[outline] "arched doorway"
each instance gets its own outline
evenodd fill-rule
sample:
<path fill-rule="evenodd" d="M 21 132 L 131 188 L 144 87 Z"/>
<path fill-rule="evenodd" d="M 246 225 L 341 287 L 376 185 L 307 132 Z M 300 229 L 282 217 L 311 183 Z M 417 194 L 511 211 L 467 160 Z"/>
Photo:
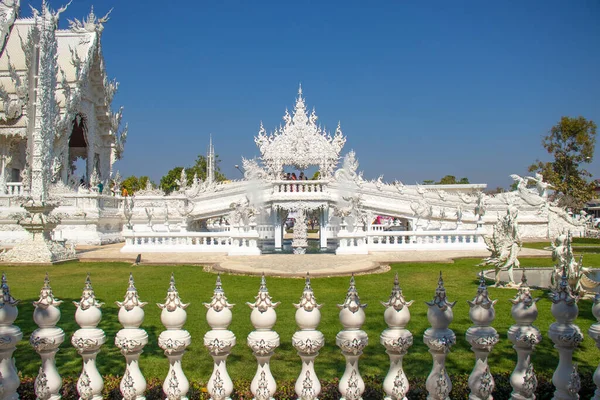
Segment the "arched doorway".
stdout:
<path fill-rule="evenodd" d="M 87 175 L 88 167 L 88 142 L 86 137 L 87 135 L 87 122 L 85 116 L 81 114 L 77 114 L 73 120 L 71 132 L 68 144 L 68 166 L 69 166 L 66 179 L 79 183 L 83 180 L 84 184 L 90 181 Z"/>

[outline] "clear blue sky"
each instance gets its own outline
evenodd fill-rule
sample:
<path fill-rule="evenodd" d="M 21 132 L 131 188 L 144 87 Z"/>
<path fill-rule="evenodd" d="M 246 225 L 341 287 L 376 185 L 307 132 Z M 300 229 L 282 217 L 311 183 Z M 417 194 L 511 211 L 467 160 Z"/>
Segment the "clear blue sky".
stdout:
<path fill-rule="evenodd" d="M 171 167 L 191 165 L 198 154 L 205 154 L 210 132 L 221 160 L 221 168 L 230 178 L 241 175 L 232 167 L 245 157 L 259 156 L 253 140 L 261 120 L 269 131 L 279 124 L 286 107 L 292 109 L 300 81 L 309 107 L 315 107 L 321 122 L 333 131 L 339 119 L 348 138 L 344 153 L 354 148 L 367 179 L 383 174 L 386 181 L 418 182 L 450 174 L 494 187 L 510 185 L 510 173 L 526 174 L 527 166 L 538 158 L 548 159 L 540 140 L 563 115 L 587 117 L 600 124 L 600 1 L 383 1 L 379 2 L 349 1 L 208 1 L 74 0 L 60 24 L 66 28 L 68 18 L 85 16 L 93 4 L 98 16 L 115 7 L 103 34 L 103 50 L 109 75 L 122 82 L 113 106 L 125 105 L 124 117 L 130 128 L 124 159 L 116 165 L 123 175 L 149 175 L 157 182 Z M 600 153 L 597 145 L 595 160 L 587 169 L 600 179 Z M 31 15 L 26 1 L 22 2 L 24 16 Z M 55 10 L 64 3 L 50 0 Z"/>

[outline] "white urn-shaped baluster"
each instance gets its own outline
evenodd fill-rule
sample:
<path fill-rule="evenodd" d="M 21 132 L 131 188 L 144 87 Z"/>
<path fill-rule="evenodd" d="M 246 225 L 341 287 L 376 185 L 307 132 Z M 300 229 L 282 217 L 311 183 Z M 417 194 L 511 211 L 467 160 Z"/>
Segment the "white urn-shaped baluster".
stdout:
<path fill-rule="evenodd" d="M 41 357 L 42 363 L 34 384 L 35 392 L 38 399 L 49 400 L 56 400 L 61 398 L 59 391 L 62 385 L 62 380 L 58 372 L 55 362 L 55 355 L 58 351 L 58 348 L 64 340 L 65 335 L 62 329 L 55 326 L 61 318 L 61 313 L 58 307 L 62 302 L 54 298 L 49 278 L 47 273 L 40 294 L 38 301 L 33 302 L 35 309 L 32 317 L 39 328 L 34 331 L 30 339 L 30 343 L 35 350 Z"/>
<path fill-rule="evenodd" d="M 336 344 L 341 350 L 346 362 L 345 371 L 339 382 L 339 390 L 344 400 L 355 400 L 362 399 L 362 395 L 365 389 L 365 385 L 358 368 L 358 361 L 368 343 L 368 334 L 361 329 L 366 317 L 363 309 L 368 305 L 361 303 L 355 285 L 354 275 L 352 275 L 344 303 L 336 306 L 340 309 L 339 315 L 339 319 L 344 329 L 339 332 L 336 336 Z"/>
<path fill-rule="evenodd" d="M 232 321 L 232 314 L 231 310 L 234 305 L 228 303 L 221 282 L 220 275 L 217 275 L 216 286 L 210 303 L 203 303 L 208 310 L 206 318 L 211 330 L 206 333 L 204 337 L 204 344 L 207 348 L 214 362 L 213 371 L 207 385 L 207 390 L 210 396 L 211 400 L 230 400 L 230 396 L 233 391 L 233 384 L 226 368 L 226 360 L 230 353 L 232 348 L 236 343 L 236 337 L 228 328 Z"/>
<path fill-rule="evenodd" d="M 75 315 L 75 319 L 77 323 L 81 328 L 74 333 L 72 337 L 71 342 L 83 359 L 83 368 L 77 383 L 77 389 L 80 400 L 102 400 L 101 394 L 103 387 L 103 380 L 96 366 L 96 359 L 101 347 L 106 342 L 106 337 L 103 330 L 96 327 L 101 321 L 102 314 L 99 308 L 104 304 L 96 300 L 89 273 L 86 279 L 85 284 L 80 302 L 73 302 L 77 308 Z"/>
<path fill-rule="evenodd" d="M 139 359 L 144 347 L 148 341 L 148 336 L 145 330 L 138 328 L 144 322 L 144 312 L 142 308 L 148 303 L 139 301 L 137 289 L 135 287 L 132 274 L 130 274 L 129 281 L 129 285 L 123 302 L 115 302 L 120 308 L 118 315 L 119 321 L 123 327 L 117 334 L 115 338 L 115 345 L 120 349 L 126 360 L 126 369 L 120 384 L 120 390 L 124 400 L 145 400 L 146 382 L 139 368 Z"/>
<path fill-rule="evenodd" d="M 424 334 L 424 343 L 428 346 L 433 358 L 433 367 L 426 381 L 426 388 L 428 392 L 427 400 L 450 400 L 449 394 L 452 388 L 452 384 L 445 367 L 445 361 L 452 345 L 456 344 L 456 337 L 453 331 L 447 327 L 453 320 L 453 313 L 452 308 L 457 302 L 447 302 L 446 293 L 443 283 L 441 271 L 434 299 L 430 302 L 426 302 L 428 308 L 427 317 L 431 327 L 426 330 Z"/>
<path fill-rule="evenodd" d="M 158 307 L 162 309 L 161 316 L 161 322 L 165 326 L 166 330 L 159 335 L 158 342 L 159 347 L 163 350 L 169 361 L 169 370 L 166 378 L 163 384 L 163 390 L 168 400 L 187 400 L 187 393 L 189 389 L 189 382 L 184 373 L 181 365 L 181 361 L 186 349 L 191 343 L 191 336 L 188 331 L 181 329 L 187 320 L 187 314 L 185 310 L 189 305 L 182 302 L 175 285 L 174 275 L 172 273 L 170 284 L 164 304 L 157 304 Z"/>
<path fill-rule="evenodd" d="M 488 364 L 488 356 L 492 349 L 498 342 L 499 336 L 494 328 L 490 326 L 495 318 L 495 311 L 494 306 L 498 300 L 490 300 L 485 282 L 484 276 L 482 271 L 480 278 L 480 283 L 475 298 L 471 301 L 467 301 L 470 307 L 469 316 L 474 325 L 469 328 L 466 333 L 466 338 L 475 354 L 475 365 L 469 378 L 468 382 L 470 390 L 469 400 L 492 400 L 491 394 L 495 385 L 494 380 L 490 372 Z"/>
<path fill-rule="evenodd" d="M 263 274 L 259 291 L 255 299 L 255 303 L 247 303 L 252 310 L 251 315 L 251 322 L 255 329 L 248 335 L 247 342 L 257 360 L 257 371 L 251 383 L 251 390 L 256 400 L 267 400 L 272 399 L 276 389 L 276 383 L 271 373 L 269 363 L 275 349 L 279 346 L 280 342 L 279 335 L 272 328 L 277 320 L 275 309 L 281 302 L 273 303 L 269 295 L 264 274 Z"/>
<path fill-rule="evenodd" d="M 13 298 L 6 280 L 6 276 L 3 272 L 2 277 L 1 288 L 2 292 L 0 300 L 0 378 L 2 386 L 2 391 L 0 394 L 0 399 L 5 400 L 15 400 L 19 398 L 16 392 L 20 384 L 20 381 L 12 355 L 16 348 L 17 343 L 22 339 L 23 335 L 20 329 L 13 324 L 18 315 L 18 311 L 17 306 L 19 301 Z"/>
<path fill-rule="evenodd" d="M 579 399 L 579 391 L 581 386 L 580 379 L 577 369 L 577 365 L 573 363 L 572 359 L 574 350 L 583 341 L 583 336 L 580 329 L 572 323 L 578 317 L 578 309 L 577 302 L 580 298 L 572 293 L 568 280 L 566 268 L 564 268 L 560 283 L 551 295 L 552 306 L 551 311 L 556 321 L 549 327 L 549 335 L 559 353 L 559 363 L 553 375 L 552 379 L 555 389 L 553 400 L 560 400 Z"/>
<path fill-rule="evenodd" d="M 295 390 L 299 400 L 313 400 L 317 398 L 321 390 L 321 386 L 314 369 L 314 361 L 320 350 L 324 344 L 324 336 L 317 328 L 320 322 L 321 316 L 320 309 L 322 305 L 317 304 L 310 282 L 310 278 L 307 272 L 304 290 L 299 303 L 294 305 L 297 310 L 295 314 L 296 323 L 301 330 L 295 332 L 292 338 L 292 344 L 297 351 L 302 361 L 302 368 L 295 385 Z"/>
<path fill-rule="evenodd" d="M 593 314 L 598 321 L 590 327 L 588 331 L 589 336 L 596 342 L 596 346 L 600 349 L 600 292 L 594 296 L 594 304 L 592 310 Z M 600 400 L 600 364 L 599 364 L 593 376 L 593 380 L 597 388 L 594 397 L 590 400 Z"/>
<path fill-rule="evenodd" d="M 403 358 L 406 354 L 409 348 L 413 343 L 413 336 L 409 330 L 405 329 L 410 320 L 410 313 L 409 308 L 413 303 L 413 301 L 405 301 L 402 291 L 399 285 L 398 274 L 396 272 L 393 288 L 389 300 L 381 303 L 386 309 L 384 313 L 384 318 L 388 328 L 382 332 L 380 339 L 381 344 L 385 347 L 390 359 L 390 367 L 387 375 L 383 383 L 383 388 L 386 394 L 384 400 L 407 400 L 406 395 L 409 389 L 409 385 L 408 380 L 403 370 Z"/>
<path fill-rule="evenodd" d="M 539 298 L 534 299 L 531 295 L 524 269 L 521 281 L 516 297 L 510 301 L 513 303 L 511 311 L 512 316 L 516 323 L 509 328 L 508 333 L 509 340 L 513 343 L 513 347 L 517 353 L 517 363 L 510 377 L 510 382 L 513 389 L 510 400 L 533 400 L 536 398 L 535 393 L 537 386 L 537 380 L 531 359 L 531 355 L 536 345 L 541 342 L 542 338 L 540 332 L 536 327 L 531 324 L 537 319 L 538 313 L 536 304 Z"/>

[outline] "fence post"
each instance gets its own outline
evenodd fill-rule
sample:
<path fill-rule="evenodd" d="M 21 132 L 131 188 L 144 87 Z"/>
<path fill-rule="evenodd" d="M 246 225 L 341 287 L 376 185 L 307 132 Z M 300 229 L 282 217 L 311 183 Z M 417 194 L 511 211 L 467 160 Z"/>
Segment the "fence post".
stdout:
<path fill-rule="evenodd" d="M 390 367 L 387 375 L 383 383 L 383 388 L 386 394 L 385 400 L 407 400 L 406 395 L 409 389 L 409 382 L 403 370 L 403 358 L 406 354 L 409 348 L 413 343 L 413 336 L 409 330 L 405 329 L 410 320 L 410 313 L 409 308 L 413 303 L 413 301 L 406 302 L 399 284 L 398 273 L 396 273 L 393 287 L 388 302 L 381 302 L 386 309 L 384 313 L 384 319 L 388 327 L 381 335 L 380 340 L 381 344 L 385 347 L 390 359 Z"/>
<path fill-rule="evenodd" d="M 191 343 L 191 336 L 187 331 L 182 329 L 187 319 L 187 314 L 185 310 L 189 305 L 182 302 L 175 285 L 174 275 L 172 273 L 168 290 L 164 304 L 156 304 L 161 310 L 161 322 L 167 330 L 162 332 L 159 336 L 158 341 L 159 347 L 163 350 L 169 361 L 169 370 L 163 384 L 163 391 L 169 400 L 187 400 L 186 396 L 189 389 L 189 382 L 184 373 L 181 365 L 181 361 L 186 349 Z"/>
<path fill-rule="evenodd" d="M 548 335 L 554 343 L 559 353 L 559 363 L 553 375 L 552 381 L 556 389 L 554 393 L 553 400 L 562 400 L 579 399 L 578 393 L 581 387 L 580 378 L 577 369 L 577 365 L 573 363 L 572 357 L 575 349 L 584 338 L 578 326 L 571 323 L 577 318 L 578 312 L 577 302 L 579 298 L 573 294 L 568 281 L 567 274 L 565 266 L 557 289 L 553 289 L 551 297 L 552 304 L 551 311 L 556 321 L 550 326 Z"/>
<path fill-rule="evenodd" d="M 339 315 L 339 319 L 344 329 L 339 332 L 336 336 L 336 344 L 341 350 L 346 362 L 345 371 L 339 382 L 339 390 L 344 400 L 355 400 L 362 399 L 362 394 L 365 389 L 365 385 L 358 368 L 358 361 L 368 343 L 368 335 L 361 328 L 365 321 L 365 313 L 363 309 L 368 305 L 361 303 L 355 285 L 354 275 L 352 275 L 344 303 L 336 306 L 340 309 Z"/>
<path fill-rule="evenodd" d="M 513 347 L 517 353 L 517 363 L 510 377 L 510 382 L 513 389 L 510 400 L 535 400 L 535 393 L 537 386 L 537 380 L 531 360 L 531 355 L 536 345 L 541 342 L 542 338 L 540 332 L 536 327 L 531 324 L 537 319 L 538 313 L 536 304 L 541 298 L 532 298 L 527 281 L 525 270 L 523 270 L 521 281 L 516 297 L 510 301 L 514 304 L 511 309 L 512 316 L 516 323 L 509 328 L 508 333 L 509 340 L 513 343 Z"/>
<path fill-rule="evenodd" d="M 102 314 L 100 308 L 104 304 L 96 300 L 94 291 L 88 273 L 80 302 L 73 302 L 77 308 L 75 315 L 75 319 L 77 323 L 81 328 L 74 333 L 72 337 L 71 342 L 83 359 L 83 368 L 77 383 L 77 391 L 81 400 L 102 400 L 103 379 L 96 367 L 96 358 L 101 346 L 105 343 L 106 337 L 103 330 L 96 327 L 101 321 Z"/>
<path fill-rule="evenodd" d="M 275 309 L 281 302 L 273 303 L 269 295 L 264 274 L 261 276 L 261 284 L 258 294 L 255 298 L 255 303 L 247 303 L 252 310 L 251 315 L 251 322 L 255 329 L 248 335 L 247 342 L 257 360 L 257 371 L 251 383 L 251 390 L 255 400 L 268 400 L 273 398 L 277 386 L 270 370 L 269 363 L 274 351 L 280 345 L 280 339 L 278 333 L 271 330 L 277 320 Z"/>
<path fill-rule="evenodd" d="M 6 276 L 3 272 L 1 285 L 2 293 L 0 300 L 0 369 L 2 372 L 1 380 L 2 384 L 1 388 L 3 392 L 0 394 L 0 398 L 8 400 L 18 399 L 17 390 L 20 384 L 20 380 L 12 356 L 17 344 L 22 339 L 23 334 L 19 328 L 13 324 L 18 315 L 18 311 L 17 306 L 20 301 L 13 298 L 6 280 Z"/>
<path fill-rule="evenodd" d="M 320 350 L 324 344 L 324 336 L 320 331 L 316 330 L 320 322 L 321 316 L 320 309 L 322 305 L 317 304 L 310 282 L 308 272 L 305 281 L 305 287 L 299 303 L 294 305 L 297 310 L 295 314 L 295 320 L 300 330 L 295 332 L 292 338 L 292 344 L 297 351 L 302 360 L 302 369 L 295 385 L 295 391 L 299 399 L 306 400 L 312 400 L 317 399 L 321 390 L 321 386 L 314 369 L 314 361 Z"/>
<path fill-rule="evenodd" d="M 426 386 L 429 400 L 450 400 L 449 394 L 452 388 L 452 384 L 445 368 L 445 360 L 450 350 L 451 346 L 456 343 L 456 337 L 453 331 L 448 328 L 453 319 L 452 307 L 457 303 L 447 301 L 445 289 L 443 285 L 442 273 L 440 272 L 437 289 L 434 297 L 431 302 L 425 302 L 428 306 L 427 318 L 432 327 L 427 329 L 424 334 L 424 343 L 428 346 L 433 358 L 433 367 L 426 381 Z"/>
<path fill-rule="evenodd" d="M 145 330 L 139 328 L 144 319 L 144 312 L 142 308 L 148 303 L 139 301 L 137 289 L 135 288 L 132 274 L 130 274 L 129 281 L 129 285 L 123 302 L 115 302 L 120 308 L 118 315 L 119 321 L 124 328 L 117 332 L 115 339 L 115 345 L 119 348 L 126 359 L 126 369 L 120 384 L 120 390 L 124 400 L 145 400 L 144 393 L 146 389 L 146 382 L 139 368 L 139 358 L 142 352 L 143 348 L 148 342 L 148 336 Z"/>
<path fill-rule="evenodd" d="M 38 301 L 33 302 L 35 309 L 32 317 L 39 328 L 34 331 L 30 339 L 30 343 L 36 352 L 40 355 L 42 362 L 39 372 L 34 384 L 35 391 L 37 398 L 47 400 L 56 400 L 61 399 L 59 392 L 62 385 L 62 379 L 59 374 L 55 362 L 55 355 L 58 351 L 58 348 L 63 341 L 65 336 L 64 331 L 56 326 L 60 319 L 61 313 L 58 307 L 62 302 L 54 298 L 49 279 L 47 272 L 41 292 Z"/>
<path fill-rule="evenodd" d="M 589 328 L 588 333 L 592 339 L 596 341 L 596 345 L 600 350 L 600 292 L 594 296 L 594 304 L 592 310 L 593 314 L 598 321 Z M 593 376 L 593 380 L 597 388 L 594 397 L 590 400 L 600 400 L 600 364 L 599 364 Z"/>
<path fill-rule="evenodd" d="M 491 394 L 495 386 L 494 380 L 489 370 L 488 361 L 488 356 L 492 349 L 499 342 L 499 336 L 494 328 L 490 326 L 495 318 L 495 311 L 494 306 L 497 300 L 490 300 L 487 289 L 483 272 L 483 270 L 480 277 L 480 282 L 476 297 L 471 301 L 467 301 L 470 307 L 469 316 L 471 320 L 475 325 L 468 328 L 466 334 L 466 338 L 471 346 L 471 350 L 475 353 L 475 365 L 473 370 L 469 377 L 468 382 L 470 389 L 469 400 L 492 400 Z"/>
<path fill-rule="evenodd" d="M 230 396 L 233 391 L 233 384 L 226 368 L 226 360 L 229 355 L 232 348 L 236 343 L 236 337 L 228 328 L 232 321 L 232 314 L 231 310 L 234 305 L 229 304 L 222 288 L 220 275 L 217 275 L 216 286 L 210 303 L 203 303 L 208 310 L 206 318 L 211 330 L 206 333 L 204 337 L 204 343 L 214 361 L 214 365 L 212 374 L 207 385 L 207 390 L 210 395 L 211 400 L 230 400 Z"/>

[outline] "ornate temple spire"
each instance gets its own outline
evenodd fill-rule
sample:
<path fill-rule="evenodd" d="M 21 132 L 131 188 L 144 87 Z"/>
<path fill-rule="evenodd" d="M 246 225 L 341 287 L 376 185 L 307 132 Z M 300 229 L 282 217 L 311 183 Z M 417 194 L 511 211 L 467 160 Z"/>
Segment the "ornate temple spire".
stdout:
<path fill-rule="evenodd" d="M 212 134 L 210 134 L 209 141 L 209 147 L 207 157 L 207 182 L 209 185 L 213 183 L 215 179 L 215 163 L 214 148 L 212 140 Z"/>

